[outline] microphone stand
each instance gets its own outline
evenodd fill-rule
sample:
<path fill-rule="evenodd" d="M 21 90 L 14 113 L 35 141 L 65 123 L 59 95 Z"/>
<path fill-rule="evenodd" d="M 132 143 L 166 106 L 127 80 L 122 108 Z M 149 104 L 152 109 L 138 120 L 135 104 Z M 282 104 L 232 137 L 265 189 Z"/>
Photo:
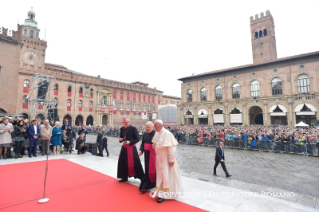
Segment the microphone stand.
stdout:
<path fill-rule="evenodd" d="M 48 169 L 48 160 L 49 150 L 50 152 L 49 147 L 49 146 L 48 144 L 47 155 L 46 166 L 45 170 L 45 174 L 44 185 L 43 198 L 38 200 L 38 203 L 45 203 L 49 201 L 49 198 L 45 198 L 46 184 L 47 175 Z"/>

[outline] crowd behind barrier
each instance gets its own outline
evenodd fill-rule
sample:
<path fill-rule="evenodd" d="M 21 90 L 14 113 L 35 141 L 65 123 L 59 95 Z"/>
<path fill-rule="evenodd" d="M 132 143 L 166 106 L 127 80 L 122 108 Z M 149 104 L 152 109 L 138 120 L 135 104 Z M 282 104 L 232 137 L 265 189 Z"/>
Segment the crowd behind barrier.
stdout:
<path fill-rule="evenodd" d="M 211 147 L 218 146 L 220 141 L 224 142 L 224 147 L 229 148 L 247 150 L 256 150 L 262 152 L 287 153 L 291 153 L 307 155 L 318 157 L 319 145 L 319 127 L 305 128 L 291 128 L 287 126 L 264 126 L 260 125 L 238 126 L 208 125 L 178 125 L 176 126 L 165 126 L 176 138 L 179 143 L 187 145 L 197 145 Z M 108 137 L 119 137 L 121 125 L 83 126 L 72 126 L 72 130 L 73 134 L 78 135 L 82 132 L 86 134 L 97 134 L 99 127 Z M 21 155 L 25 151 L 29 151 L 29 140 L 26 138 L 22 146 Z M 139 125 L 135 125 L 141 139 L 145 130 L 145 126 Z M 14 132 L 12 132 L 12 140 L 11 147 L 15 148 Z M 9 121 L 14 125 L 18 121 L 13 118 Z M 40 139 L 38 145 L 41 151 L 42 144 Z M 50 121 L 50 125 L 54 128 L 54 123 Z M 29 120 L 24 120 L 26 125 L 28 125 Z M 42 125 L 41 121 L 39 120 L 37 125 Z M 0 124 L 2 121 L 0 117 Z M 77 138 L 75 137 L 73 141 Z"/>

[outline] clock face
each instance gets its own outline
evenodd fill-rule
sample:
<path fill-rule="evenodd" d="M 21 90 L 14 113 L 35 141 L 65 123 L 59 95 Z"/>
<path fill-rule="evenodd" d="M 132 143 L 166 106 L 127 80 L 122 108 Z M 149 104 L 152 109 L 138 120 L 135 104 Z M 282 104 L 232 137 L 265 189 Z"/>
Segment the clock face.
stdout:
<path fill-rule="evenodd" d="M 38 59 L 38 58 L 37 54 L 31 51 L 27 51 L 23 54 L 23 58 L 24 62 L 30 65 L 35 65 L 37 63 Z"/>

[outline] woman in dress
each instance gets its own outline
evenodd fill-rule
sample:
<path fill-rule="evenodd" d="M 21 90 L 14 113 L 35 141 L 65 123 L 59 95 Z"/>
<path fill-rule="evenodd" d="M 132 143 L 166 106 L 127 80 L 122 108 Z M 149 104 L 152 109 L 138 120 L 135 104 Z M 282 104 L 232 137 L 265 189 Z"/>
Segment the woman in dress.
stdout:
<path fill-rule="evenodd" d="M 22 158 L 22 155 L 20 155 L 21 148 L 25 140 L 25 138 L 27 127 L 26 128 L 23 120 L 18 120 L 17 124 L 15 128 L 15 157 L 16 159 L 21 158 Z"/>
<path fill-rule="evenodd" d="M 54 155 L 58 155 L 59 154 L 59 150 L 61 145 L 61 141 L 62 129 L 59 122 L 57 122 L 56 121 L 55 126 L 52 131 L 52 144 L 54 152 Z"/>

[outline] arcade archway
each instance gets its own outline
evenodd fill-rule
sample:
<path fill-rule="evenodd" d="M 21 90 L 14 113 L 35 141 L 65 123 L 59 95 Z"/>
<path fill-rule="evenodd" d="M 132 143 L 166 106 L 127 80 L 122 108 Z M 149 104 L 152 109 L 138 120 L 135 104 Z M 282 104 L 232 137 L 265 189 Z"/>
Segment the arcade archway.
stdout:
<path fill-rule="evenodd" d="M 83 125 L 83 117 L 80 115 L 79 114 L 76 118 L 75 123 L 76 127 L 77 126 Z"/>
<path fill-rule="evenodd" d="M 86 123 L 86 125 L 91 125 L 92 127 L 94 119 L 93 118 L 90 114 L 87 118 Z"/>
<path fill-rule="evenodd" d="M 63 122 L 64 124 L 64 120 L 67 119 L 69 124 L 73 125 L 72 124 L 72 117 L 70 115 L 66 115 L 65 117 L 64 115 Z"/>
<path fill-rule="evenodd" d="M 263 119 L 263 113 L 262 109 L 258 106 L 254 106 L 252 107 L 251 107 L 249 111 L 250 119 L 250 123 L 251 125 L 255 124 L 262 125 L 264 124 Z"/>

